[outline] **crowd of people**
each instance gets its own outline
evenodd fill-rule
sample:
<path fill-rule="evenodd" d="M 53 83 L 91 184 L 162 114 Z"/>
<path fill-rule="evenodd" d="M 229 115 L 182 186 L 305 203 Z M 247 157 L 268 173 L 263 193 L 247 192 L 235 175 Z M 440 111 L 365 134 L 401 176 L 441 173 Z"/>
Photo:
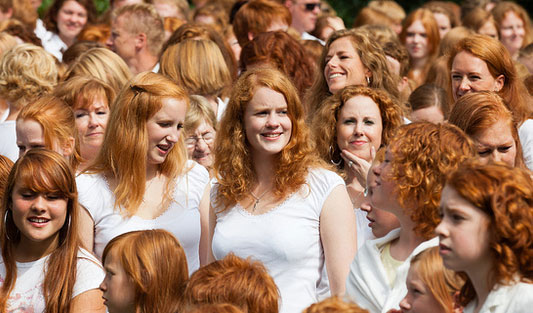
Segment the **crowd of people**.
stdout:
<path fill-rule="evenodd" d="M 346 25 L 325 0 L 110 0 L 109 9 L 98 15 L 93 0 L 57 0 L 39 17 L 40 0 L 0 0 L 0 312 L 253 313 L 405 312 L 422 313 L 527 313 L 533 305 L 533 28 L 527 11 L 515 2 L 491 0 L 431 1 L 407 14 L 396 1 L 374 0 L 353 16 L 353 25 Z"/>

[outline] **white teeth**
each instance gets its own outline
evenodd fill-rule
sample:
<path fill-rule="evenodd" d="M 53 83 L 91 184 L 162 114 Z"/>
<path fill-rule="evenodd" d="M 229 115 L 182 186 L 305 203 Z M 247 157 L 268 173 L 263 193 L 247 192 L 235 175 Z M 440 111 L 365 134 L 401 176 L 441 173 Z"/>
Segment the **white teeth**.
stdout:
<path fill-rule="evenodd" d="M 47 219 L 39 218 L 30 218 L 30 220 L 29 218 L 30 222 L 40 223 L 44 223 L 48 221 Z"/>
<path fill-rule="evenodd" d="M 277 137 L 281 135 L 279 134 L 263 134 L 263 136 L 268 137 Z"/>
<path fill-rule="evenodd" d="M 331 78 L 329 79 L 339 77 L 342 75 L 339 73 L 334 73 L 336 74 L 332 74 L 328 77 Z"/>

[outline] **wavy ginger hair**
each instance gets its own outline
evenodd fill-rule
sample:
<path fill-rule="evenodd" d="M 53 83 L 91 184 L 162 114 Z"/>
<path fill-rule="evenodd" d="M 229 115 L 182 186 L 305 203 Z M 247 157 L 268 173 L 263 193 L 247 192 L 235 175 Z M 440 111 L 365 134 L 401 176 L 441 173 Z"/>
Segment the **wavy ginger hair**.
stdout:
<path fill-rule="evenodd" d="M 123 234 L 114 238 L 105 247 L 102 257 L 102 263 L 105 264 L 106 258 L 111 254 L 118 260 L 134 287 L 134 297 L 136 313 L 149 313 L 153 312 L 166 313 L 174 313 L 179 311 L 182 298 L 188 279 L 188 269 L 185 253 L 179 241 L 169 232 L 161 229 L 134 231 Z"/>
<path fill-rule="evenodd" d="M 332 160 L 341 160 L 338 169 L 342 174 L 344 171 L 344 160 L 340 156 L 340 150 L 337 144 L 337 125 L 340 112 L 347 101 L 357 96 L 364 96 L 369 98 L 376 103 L 380 113 L 382 121 L 381 146 L 386 145 L 394 135 L 398 127 L 402 126 L 404 113 L 400 105 L 390 98 L 384 91 L 367 87 L 359 86 L 347 86 L 338 93 L 326 99 L 313 117 L 311 129 L 320 157 L 328 163 Z"/>
<path fill-rule="evenodd" d="M 313 304 L 306 308 L 302 313 L 369 313 L 369 311 L 365 309 L 359 307 L 356 303 L 344 302 L 341 298 L 337 297 L 331 297 L 318 302 Z"/>
<path fill-rule="evenodd" d="M 464 282 L 454 271 L 448 269 L 444 266 L 442 258 L 439 253 L 439 247 L 432 247 L 421 252 L 412 259 L 411 262 L 410 271 L 416 271 L 419 277 L 441 308 L 443 312 L 453 312 L 455 304 L 454 296 L 461 288 Z"/>
<path fill-rule="evenodd" d="M 14 222 L 12 212 L 14 187 L 16 183 L 36 193 L 56 193 L 67 202 L 66 217 L 64 224 L 58 232 L 58 245 L 49 256 L 42 286 L 45 303 L 45 312 L 70 312 L 73 288 L 75 283 L 78 253 L 80 245 L 78 235 L 78 208 L 76 183 L 74 173 L 64 158 L 58 153 L 43 149 L 32 149 L 18 159 L 11 170 L 5 188 L 5 195 L 0 212 L 5 218 L 0 219 L 0 242 L 3 260 L 6 270 L 6 275 L 0 290 L 0 311 L 5 313 L 9 296 L 16 283 L 17 277 L 17 268 L 14 251 L 21 238 L 20 232 Z"/>
<path fill-rule="evenodd" d="M 533 182 L 529 171 L 517 168 L 512 168 L 502 163 L 496 164 L 482 165 L 478 162 L 467 162 L 449 175 L 446 184 L 456 190 L 460 196 L 489 216 L 490 223 L 487 227 L 490 234 L 489 248 L 492 256 L 492 268 L 489 274 L 490 288 L 496 284 L 508 285 L 513 283 L 516 279 L 529 283 L 533 283 Z M 461 291 L 460 298 L 461 305 L 465 305 L 474 299 L 476 295 L 471 280 L 463 274 L 467 280 Z"/>
<path fill-rule="evenodd" d="M 309 131 L 305 121 L 304 109 L 298 97 L 298 92 L 289 79 L 283 74 L 277 70 L 268 68 L 261 68 L 247 72 L 240 77 L 233 89 L 231 97 L 221 121 L 216 135 L 214 168 L 218 183 L 218 193 L 215 201 L 222 211 L 226 210 L 250 194 L 251 186 L 257 179 L 251 159 L 252 153 L 244 131 L 244 114 L 247 106 L 254 96 L 258 88 L 265 87 L 282 94 L 287 102 L 288 115 L 291 121 L 292 129 L 290 141 L 277 156 L 277 160 L 274 170 L 275 174 L 274 195 L 281 200 L 291 193 L 298 190 L 305 183 L 308 171 L 312 167 L 318 167 L 324 165 L 320 160 L 310 139 Z"/>
<path fill-rule="evenodd" d="M 415 233 L 427 240 L 436 236 L 434 231 L 440 220 L 438 208 L 446 174 L 456 169 L 460 163 L 467 159 L 475 156 L 475 149 L 472 142 L 465 133 L 456 126 L 446 123 L 436 125 L 428 122 L 421 122 L 401 126 L 397 131 L 395 136 L 389 144 L 389 150 L 393 157 L 391 161 L 392 171 L 390 179 L 395 183 L 397 200 L 404 211 L 416 225 L 414 229 Z"/>
<path fill-rule="evenodd" d="M 186 92 L 170 80 L 162 75 L 149 72 L 143 72 L 134 77 L 127 86 L 123 88 L 115 101 L 109 118 L 100 152 L 93 164 L 86 171 L 90 173 L 100 173 L 111 176 L 116 180 L 117 184 L 113 192 L 115 199 L 114 207 L 128 216 L 133 216 L 143 201 L 146 183 L 146 173 L 148 146 L 148 135 L 146 127 L 147 121 L 162 108 L 164 99 L 171 98 L 183 101 L 188 108 L 189 101 Z M 171 202 L 172 188 L 176 178 L 184 172 L 187 156 L 182 132 L 178 141 L 169 153 L 163 163 L 158 165 L 159 173 L 167 177 L 165 198 L 162 202 L 163 206 Z"/>

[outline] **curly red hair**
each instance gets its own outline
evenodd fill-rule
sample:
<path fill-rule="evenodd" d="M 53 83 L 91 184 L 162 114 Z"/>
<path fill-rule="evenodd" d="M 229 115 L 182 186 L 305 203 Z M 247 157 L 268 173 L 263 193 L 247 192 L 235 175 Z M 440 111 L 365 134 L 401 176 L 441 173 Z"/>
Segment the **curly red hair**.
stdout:
<path fill-rule="evenodd" d="M 402 126 L 397 130 L 396 135 L 389 144 L 389 150 L 393 157 L 391 161 L 392 170 L 391 179 L 396 184 L 397 200 L 415 224 L 414 231 L 426 240 L 435 237 L 434 231 L 440 220 L 438 208 L 446 174 L 456 169 L 460 163 L 467 159 L 475 156 L 475 149 L 472 142 L 465 133 L 456 126 L 446 123 L 436 125 L 428 122 L 421 122 Z"/>
<path fill-rule="evenodd" d="M 305 309 L 302 313 L 341 313 L 339 312 L 346 313 L 368 313 L 368 311 L 359 307 L 357 304 L 353 303 L 345 302 L 338 297 L 330 297 L 320 302 L 312 304 L 312 305 Z"/>
<path fill-rule="evenodd" d="M 344 160 L 339 156 L 340 152 L 337 143 L 336 126 L 339 113 L 347 101 L 356 96 L 360 95 L 368 97 L 377 104 L 381 115 L 382 123 L 381 145 L 387 145 L 390 140 L 394 135 L 398 127 L 402 126 L 404 113 L 402 107 L 395 101 L 391 99 L 385 91 L 368 87 L 360 86 L 347 86 L 336 94 L 326 99 L 313 117 L 312 124 L 312 133 L 315 140 L 320 157 L 327 162 L 340 159 L 341 163 L 338 167 L 339 171 L 343 171 L 344 165 Z"/>
<path fill-rule="evenodd" d="M 490 281 L 491 285 L 513 283 L 517 274 L 521 281 L 532 283 L 533 278 L 533 182 L 529 171 L 518 168 L 513 168 L 503 163 L 483 165 L 476 161 L 464 163 L 455 171 L 449 175 L 446 184 L 458 192 L 460 196 L 487 214 L 490 220 L 488 228 L 491 234 L 489 246 L 492 254 L 493 266 L 491 270 Z M 461 303 L 465 305 L 476 297 L 472 282 L 467 278 L 466 284 L 462 288 L 460 298 Z"/>
<path fill-rule="evenodd" d="M 280 93 L 284 96 L 287 103 L 288 115 L 292 124 L 292 134 L 289 142 L 278 155 L 275 170 L 275 181 L 274 194 L 279 200 L 296 191 L 305 183 L 308 171 L 313 167 L 325 166 L 318 156 L 314 144 L 310 139 L 309 131 L 305 121 L 305 114 L 296 89 L 288 78 L 277 70 L 269 68 L 260 68 L 245 73 L 239 79 L 233 89 L 231 97 L 221 121 L 216 137 L 214 170 L 218 181 L 218 191 L 215 201 L 222 211 L 226 210 L 251 193 L 250 189 L 257 178 L 252 165 L 251 153 L 244 130 L 244 114 L 246 107 L 259 87 L 265 87 Z"/>

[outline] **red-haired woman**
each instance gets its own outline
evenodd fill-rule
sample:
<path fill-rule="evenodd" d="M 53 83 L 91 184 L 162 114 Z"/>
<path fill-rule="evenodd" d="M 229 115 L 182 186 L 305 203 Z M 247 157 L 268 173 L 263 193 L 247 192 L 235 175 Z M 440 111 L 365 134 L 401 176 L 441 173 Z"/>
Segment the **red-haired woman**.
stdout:
<path fill-rule="evenodd" d="M 8 178 L 1 210 L 0 228 L 2 261 L 0 265 L 0 312 L 65 312 L 69 313 L 88 312 L 106 312 L 102 300 L 102 294 L 98 289 L 98 284 L 103 280 L 104 274 L 100 264 L 89 252 L 80 248 L 78 236 L 79 224 L 79 211 L 74 173 L 64 158 L 56 152 L 42 149 L 33 149 L 20 157 L 13 167 Z"/>
<path fill-rule="evenodd" d="M 528 171 L 499 164 L 482 165 L 471 161 L 461 166 L 449 176 L 444 187 L 440 203 L 442 219 L 436 230 L 440 240 L 439 250 L 445 266 L 457 272 L 462 272 L 466 282 L 461 290 L 459 298 L 465 313 L 480 312 L 530 312 L 533 304 L 533 182 Z"/>
<path fill-rule="evenodd" d="M 317 300 L 323 290 L 316 287 L 319 281 L 328 282 L 325 278 L 326 268 L 332 295 L 343 295 L 348 266 L 356 251 L 356 234 L 355 217 L 342 177 L 326 169 L 327 165 L 318 157 L 305 123 L 305 115 L 296 89 L 287 77 L 277 70 L 264 68 L 246 72 L 237 82 L 222 120 L 215 144 L 215 173 L 217 181 L 211 194 L 211 204 L 210 225 L 212 237 L 212 251 L 215 259 L 221 259 L 231 252 L 242 258 L 250 257 L 263 262 L 279 288 L 282 300 L 281 313 L 300 311 Z"/>
<path fill-rule="evenodd" d="M 397 307 L 406 292 L 406 279 L 411 259 L 425 249 L 439 245 L 434 230 L 439 221 L 438 205 L 441 191 L 443 187 L 445 174 L 456 168 L 463 160 L 474 156 L 474 147 L 468 137 L 458 128 L 447 123 L 436 125 L 428 122 L 407 124 L 399 128 L 395 136 L 389 143 L 384 160 L 379 166 L 372 168 L 377 180 L 372 188 L 371 203 L 374 207 L 393 213 L 399 220 L 400 228 L 391 231 L 384 237 L 368 241 L 358 252 L 352 264 L 346 285 L 348 298 L 371 312 L 383 312 Z"/>

